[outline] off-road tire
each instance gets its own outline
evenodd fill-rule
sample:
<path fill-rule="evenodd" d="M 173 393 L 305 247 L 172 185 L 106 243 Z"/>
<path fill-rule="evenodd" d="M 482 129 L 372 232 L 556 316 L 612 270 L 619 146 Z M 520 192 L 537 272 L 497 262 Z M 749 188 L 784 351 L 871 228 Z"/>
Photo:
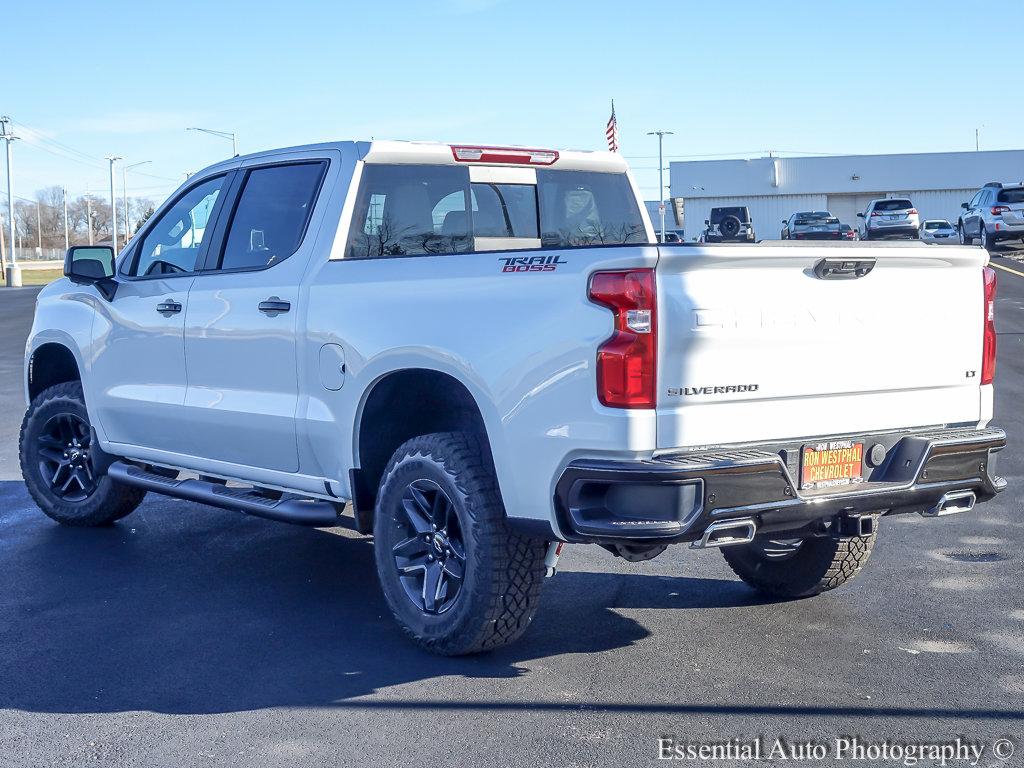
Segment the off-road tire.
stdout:
<path fill-rule="evenodd" d="M 117 483 L 108 476 L 96 474 L 95 489 L 83 500 L 69 501 L 56 495 L 40 470 L 37 443 L 42 430 L 52 417 L 69 414 L 88 424 L 88 417 L 82 387 L 79 382 L 68 382 L 55 385 L 43 391 L 32 402 L 23 420 L 19 442 L 19 454 L 22 473 L 30 496 L 47 516 L 64 526 L 89 527 L 107 525 L 131 513 L 143 500 L 145 491 Z M 90 456 L 95 468 L 95 456 Z"/>
<path fill-rule="evenodd" d="M 546 541 L 521 536 L 509 529 L 489 453 L 481 439 L 472 434 L 451 432 L 423 435 L 405 442 L 394 453 L 381 480 L 374 516 L 375 558 L 380 584 L 391 612 L 405 634 L 422 647 L 436 654 L 451 656 L 470 654 L 500 648 L 518 639 L 528 627 L 537 609 L 545 568 Z M 431 613 L 413 602 L 400 578 L 393 549 L 406 535 L 402 498 L 411 484 L 420 480 L 434 483 L 447 494 L 459 525 L 465 559 L 463 579 L 455 600 L 443 613 Z"/>
<path fill-rule="evenodd" d="M 805 539 L 794 554 L 784 559 L 772 560 L 764 555 L 758 541 L 749 544 L 722 548 L 722 553 L 730 567 L 747 585 L 768 596 L 789 599 L 809 597 L 838 587 L 856 576 L 870 557 L 877 537 L 877 517 L 872 535 L 839 538 L 815 537 Z"/>

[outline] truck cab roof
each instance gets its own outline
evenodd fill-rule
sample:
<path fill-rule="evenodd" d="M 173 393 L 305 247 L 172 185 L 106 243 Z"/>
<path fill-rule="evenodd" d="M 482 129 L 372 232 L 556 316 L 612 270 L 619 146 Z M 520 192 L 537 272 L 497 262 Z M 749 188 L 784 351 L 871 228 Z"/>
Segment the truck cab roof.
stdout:
<path fill-rule="evenodd" d="M 380 140 L 357 141 L 326 142 L 280 148 L 238 156 L 209 167 L 204 172 L 233 166 L 240 162 L 273 157 L 290 153 L 331 149 L 342 151 L 355 149 L 360 160 L 369 163 L 392 164 L 467 165 L 501 165 L 541 167 L 557 170 L 570 170 L 625 173 L 628 169 L 627 163 L 620 154 L 605 151 L 561 150 L 513 145 L 503 146 L 484 145 L 469 143 L 448 143 L 431 141 Z"/>

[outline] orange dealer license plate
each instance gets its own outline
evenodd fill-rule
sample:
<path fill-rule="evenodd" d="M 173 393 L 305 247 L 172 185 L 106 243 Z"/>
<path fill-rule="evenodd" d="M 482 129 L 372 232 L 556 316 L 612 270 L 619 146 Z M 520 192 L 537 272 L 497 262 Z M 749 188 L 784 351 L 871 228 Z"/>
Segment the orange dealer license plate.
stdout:
<path fill-rule="evenodd" d="M 819 489 L 863 482 L 863 443 L 850 441 L 830 441 L 816 444 L 803 446 L 801 465 L 801 489 Z"/>

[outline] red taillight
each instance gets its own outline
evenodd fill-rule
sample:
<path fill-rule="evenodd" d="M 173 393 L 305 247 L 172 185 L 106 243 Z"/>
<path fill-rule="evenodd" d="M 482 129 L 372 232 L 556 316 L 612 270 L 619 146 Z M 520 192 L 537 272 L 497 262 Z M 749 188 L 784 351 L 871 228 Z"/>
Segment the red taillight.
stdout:
<path fill-rule="evenodd" d="M 883 215 L 881 213 L 877 211 L 873 211 L 871 214 L 872 217 Z"/>
<path fill-rule="evenodd" d="M 996 334 L 994 322 L 994 306 L 996 295 L 996 274 L 992 266 L 987 266 L 983 269 L 984 301 L 984 315 L 983 356 L 982 363 L 981 384 L 991 384 L 994 378 L 996 362 Z"/>
<path fill-rule="evenodd" d="M 913 209 L 913 208 L 908 211 L 907 210 L 907 215 L 918 215 L 917 209 Z"/>
<path fill-rule="evenodd" d="M 656 376 L 657 330 L 655 277 L 653 268 L 624 271 L 597 272 L 591 278 L 589 296 L 591 300 L 614 311 L 614 331 L 611 337 L 599 347 L 597 355 L 597 385 L 599 401 L 606 406 L 620 408 L 654 408 L 656 403 Z"/>
<path fill-rule="evenodd" d="M 1010 208 L 1007 206 L 992 206 L 991 209 L 991 215 L 1000 215 L 1010 211 Z"/>
<path fill-rule="evenodd" d="M 459 162 L 471 162 L 517 164 L 538 165 L 548 166 L 556 162 L 560 154 L 554 150 L 476 146 L 460 146 L 452 145 L 451 149 L 455 160 Z"/>

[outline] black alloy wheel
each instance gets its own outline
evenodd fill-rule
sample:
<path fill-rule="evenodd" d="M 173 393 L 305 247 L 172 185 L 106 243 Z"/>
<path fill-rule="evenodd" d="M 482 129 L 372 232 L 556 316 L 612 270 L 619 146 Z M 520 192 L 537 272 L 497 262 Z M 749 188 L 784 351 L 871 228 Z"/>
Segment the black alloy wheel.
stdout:
<path fill-rule="evenodd" d="M 60 413 L 47 420 L 37 439 L 37 463 L 41 479 L 55 497 L 68 502 L 80 502 L 86 500 L 95 492 L 97 485 L 89 455 L 91 436 L 89 424 L 73 413 Z"/>
<path fill-rule="evenodd" d="M 452 501 L 441 487 L 431 480 L 420 479 L 412 482 L 404 490 L 401 501 L 405 519 L 396 523 L 406 537 L 392 547 L 394 564 L 406 594 L 415 606 L 427 614 L 442 614 L 453 606 L 459 597 L 465 576 L 466 564 L 466 552 L 460 524 Z"/>

